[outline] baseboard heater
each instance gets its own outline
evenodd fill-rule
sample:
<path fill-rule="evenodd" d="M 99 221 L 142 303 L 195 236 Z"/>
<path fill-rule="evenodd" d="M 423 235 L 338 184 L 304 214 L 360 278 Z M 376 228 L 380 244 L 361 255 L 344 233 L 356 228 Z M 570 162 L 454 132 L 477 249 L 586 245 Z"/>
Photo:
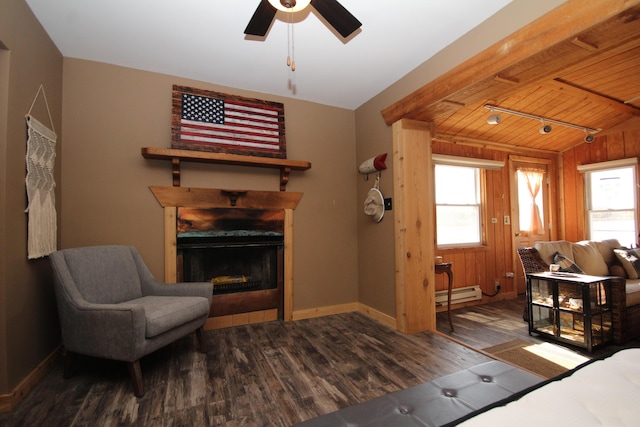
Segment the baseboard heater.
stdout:
<path fill-rule="evenodd" d="M 457 288 L 452 289 L 451 304 L 473 301 L 482 299 L 482 292 L 479 286 L 469 286 L 471 287 Z M 447 306 L 447 302 L 448 292 L 446 289 L 441 291 L 437 291 L 435 300 L 437 306 Z"/>

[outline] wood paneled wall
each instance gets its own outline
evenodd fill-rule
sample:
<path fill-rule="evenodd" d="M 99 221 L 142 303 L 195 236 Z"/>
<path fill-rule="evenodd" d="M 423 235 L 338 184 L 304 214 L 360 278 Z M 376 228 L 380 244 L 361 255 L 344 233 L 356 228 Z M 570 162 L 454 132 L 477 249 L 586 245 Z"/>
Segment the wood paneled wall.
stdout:
<path fill-rule="evenodd" d="M 564 239 L 571 241 L 579 241 L 587 238 L 586 234 L 584 192 L 584 177 L 577 170 L 578 165 L 608 161 L 640 156 L 640 129 L 634 129 L 599 137 L 591 144 L 581 144 L 563 153 L 562 158 L 562 169 L 561 173 L 563 198 L 559 204 L 564 207 L 561 219 L 564 223 Z M 640 193 L 637 189 L 636 200 L 640 199 Z"/>
<path fill-rule="evenodd" d="M 436 250 L 436 255 L 442 256 L 444 262 L 453 262 L 454 288 L 478 286 L 487 294 L 494 294 L 494 280 L 499 280 L 503 291 L 491 300 L 512 298 L 516 296 L 514 279 L 504 277 L 507 272 L 515 272 L 515 263 L 519 262 L 512 241 L 512 225 L 504 225 L 503 216 L 511 215 L 509 155 L 525 156 L 546 159 L 555 159 L 554 154 L 535 151 L 518 150 L 510 151 L 505 148 L 493 149 L 477 145 L 433 141 L 432 146 L 432 153 L 505 161 L 505 166 L 499 171 L 486 171 L 485 198 L 486 207 L 484 220 L 487 221 L 487 245 L 482 247 Z M 446 275 L 436 275 L 436 291 L 446 289 Z M 491 223 L 491 218 L 498 218 L 498 223 Z M 482 302 L 489 302 L 489 298 L 485 296 Z"/>

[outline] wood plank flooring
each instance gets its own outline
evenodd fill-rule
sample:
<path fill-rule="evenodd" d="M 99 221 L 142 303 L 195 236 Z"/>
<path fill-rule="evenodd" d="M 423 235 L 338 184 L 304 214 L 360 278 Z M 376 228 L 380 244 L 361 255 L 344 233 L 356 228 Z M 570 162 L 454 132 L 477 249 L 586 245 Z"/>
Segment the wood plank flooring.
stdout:
<path fill-rule="evenodd" d="M 63 380 L 61 366 L 57 366 L 10 414 L 0 414 L 0 424 L 10 426 L 85 426 L 132 425 L 177 426 L 214 425 L 243 426 L 286 426 L 430 380 L 490 360 L 485 356 L 434 333 L 403 335 L 356 312 L 286 323 L 271 322 L 206 332 L 209 354 L 198 353 L 196 335 L 187 337 L 141 360 L 146 395 L 139 400 L 133 395 L 125 365 L 116 362 L 80 357 L 71 378 Z"/>
<path fill-rule="evenodd" d="M 71 378 L 63 380 L 61 363 L 9 414 L 0 414 L 0 426 L 100 426 L 123 425 L 158 426 L 287 426 L 488 361 L 488 357 L 469 347 L 483 348 L 516 338 L 531 339 L 522 318 L 522 302 L 515 300 L 453 311 L 455 332 L 450 333 L 445 313 L 439 313 L 436 319 L 440 333 L 402 334 L 359 313 L 341 314 L 286 323 L 277 321 L 205 332 L 209 350 L 208 354 L 198 353 L 196 335 L 189 336 L 142 359 L 141 363 L 146 394 L 140 400 L 133 395 L 124 363 L 79 357 Z M 459 342 L 448 339 L 446 333 Z"/>

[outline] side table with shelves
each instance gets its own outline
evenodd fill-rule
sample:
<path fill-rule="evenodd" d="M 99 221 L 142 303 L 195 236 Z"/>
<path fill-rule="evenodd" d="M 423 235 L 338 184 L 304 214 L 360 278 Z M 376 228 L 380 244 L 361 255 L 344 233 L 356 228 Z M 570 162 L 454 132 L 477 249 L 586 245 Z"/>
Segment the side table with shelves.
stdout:
<path fill-rule="evenodd" d="M 534 333 L 567 343 L 585 348 L 590 352 L 595 347 L 605 344 L 613 338 L 611 303 L 611 280 L 607 277 L 594 276 L 568 273 L 559 273 L 543 272 L 527 275 L 527 302 L 529 314 L 529 334 Z"/>

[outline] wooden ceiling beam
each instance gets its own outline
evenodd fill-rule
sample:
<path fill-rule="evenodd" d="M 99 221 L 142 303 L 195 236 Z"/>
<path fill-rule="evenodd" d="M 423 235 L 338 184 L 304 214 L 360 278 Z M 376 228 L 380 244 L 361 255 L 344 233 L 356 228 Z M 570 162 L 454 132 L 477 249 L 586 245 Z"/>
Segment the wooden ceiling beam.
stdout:
<path fill-rule="evenodd" d="M 569 43 L 583 51 L 586 56 L 595 54 L 592 50 L 584 48 L 584 44 L 594 47 L 599 46 L 581 37 L 584 33 L 600 26 L 617 17 L 624 23 L 639 21 L 640 12 L 640 0 L 627 1 L 621 0 L 603 0 L 596 2 L 586 2 L 579 0 L 570 0 L 496 44 L 397 102 L 381 111 L 383 118 L 388 126 L 402 118 L 424 119 L 432 120 L 436 118 L 427 113 L 431 110 L 438 110 L 437 104 L 445 100 L 457 102 L 468 105 L 479 101 L 477 86 L 484 86 L 485 90 L 491 88 L 498 94 L 511 90 L 518 86 L 502 80 L 529 82 L 509 74 L 508 70 L 520 66 L 535 56 L 547 58 L 558 63 L 558 69 L 565 58 L 554 55 L 554 47 L 561 43 Z M 582 42 L 583 46 L 579 46 L 574 43 L 577 38 Z M 502 75 L 501 79 L 495 78 Z"/>
<path fill-rule="evenodd" d="M 616 110 L 621 113 L 633 116 L 640 116 L 640 109 L 611 98 L 593 92 L 561 79 L 547 80 L 543 85 L 543 86 L 549 89 L 563 92 L 577 97 L 581 97 L 592 102 L 606 106 L 608 108 Z"/>

